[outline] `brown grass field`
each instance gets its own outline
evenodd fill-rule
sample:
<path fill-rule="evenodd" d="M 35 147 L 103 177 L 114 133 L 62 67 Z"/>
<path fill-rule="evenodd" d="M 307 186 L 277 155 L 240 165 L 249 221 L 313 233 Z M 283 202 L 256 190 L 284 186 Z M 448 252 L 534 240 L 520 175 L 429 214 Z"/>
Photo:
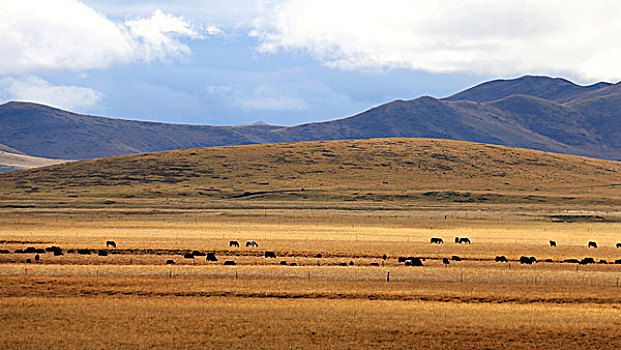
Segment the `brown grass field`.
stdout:
<path fill-rule="evenodd" d="M 52 348 L 57 349 L 117 348 L 304 349 L 621 349 L 621 265 L 621 250 L 614 246 L 621 241 L 621 164 L 613 162 L 453 141 L 393 139 L 248 146 L 187 150 L 78 162 L 0 175 L 0 249 L 10 253 L 0 255 L 0 349 Z M 59 256 L 14 253 L 27 247 L 44 248 L 53 245 L 62 247 L 65 255 Z M 402 255 L 424 258 L 424 267 L 405 266 L 396 259 Z M 182 255 L 195 251 L 216 253 L 218 262 L 208 262 L 203 255 L 189 260 Z M 561 261 L 587 257 L 608 263 L 581 265 Z M 517 261 L 522 256 L 535 256 L 540 263 L 525 266 Z M 471 238 L 472 245 L 452 243 L 455 236 Z M 69 253 L 69 249 L 91 249 L 92 255 Z M 259 248 L 244 248 L 245 240 L 257 240 Z M 445 244 L 429 244 L 430 237 L 443 237 Z M 461 257 L 445 267 L 441 258 Z M 497 255 L 507 256 L 509 263 L 494 262 Z M 239 240 L 241 248 L 229 247 L 228 240 Z M 277 259 L 264 258 L 265 251 L 275 252 Z M 223 266 L 224 260 L 235 260 L 237 266 Z M 106 240 L 115 240 L 117 247 L 105 247 Z M 587 248 L 587 241 L 597 241 L 598 248 Z M 548 240 L 556 240 L 558 247 L 549 247 Z"/>

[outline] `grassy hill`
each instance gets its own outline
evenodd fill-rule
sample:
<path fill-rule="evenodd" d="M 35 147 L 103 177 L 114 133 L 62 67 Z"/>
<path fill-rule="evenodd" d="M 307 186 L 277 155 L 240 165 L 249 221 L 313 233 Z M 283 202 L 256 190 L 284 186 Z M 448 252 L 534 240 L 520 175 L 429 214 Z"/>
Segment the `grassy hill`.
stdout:
<path fill-rule="evenodd" d="M 59 199 L 97 199 L 112 204 L 149 199 L 161 199 L 165 201 L 259 200 L 330 201 L 424 203 L 598 203 L 617 205 L 621 203 L 621 163 L 594 159 L 498 146 L 456 141 L 406 138 L 271 144 L 189 149 L 81 161 L 10 173 L 0 174 L 0 198 L 6 200 Z"/>

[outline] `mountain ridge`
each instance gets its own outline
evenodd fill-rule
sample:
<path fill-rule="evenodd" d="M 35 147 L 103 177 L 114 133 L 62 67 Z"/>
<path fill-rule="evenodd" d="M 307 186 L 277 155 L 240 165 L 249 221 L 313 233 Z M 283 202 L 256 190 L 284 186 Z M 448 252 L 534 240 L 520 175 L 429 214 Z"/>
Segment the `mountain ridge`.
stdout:
<path fill-rule="evenodd" d="M 581 86 L 564 79 L 539 76 L 525 76 L 515 79 L 485 82 L 444 98 L 424 96 L 409 100 L 396 100 L 345 118 L 285 127 L 260 123 L 231 126 L 192 125 L 137 121 L 77 114 L 34 103 L 12 102 L 0 105 L 0 144 L 10 152 L 46 158 L 69 159 L 84 159 L 187 148 L 306 141 L 383 138 L 392 137 L 436 138 L 486 143 L 621 161 L 621 84 L 599 83 L 586 86 Z"/>

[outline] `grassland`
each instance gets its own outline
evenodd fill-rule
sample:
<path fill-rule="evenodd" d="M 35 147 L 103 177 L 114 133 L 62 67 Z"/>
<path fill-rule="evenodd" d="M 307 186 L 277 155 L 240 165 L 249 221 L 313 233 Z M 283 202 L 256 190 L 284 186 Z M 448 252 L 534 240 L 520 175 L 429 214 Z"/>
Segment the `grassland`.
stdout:
<path fill-rule="evenodd" d="M 615 349 L 621 347 L 618 330 L 621 325 L 621 265 L 611 263 L 621 257 L 621 250 L 614 245 L 621 240 L 620 163 L 450 141 L 393 139 L 233 147 L 178 151 L 87 161 L 0 175 L 0 248 L 11 252 L 0 256 L 0 348 L 227 348 L 238 349 L 261 348 L 430 348 Z M 44 248 L 51 245 L 62 246 L 65 255 L 40 254 L 40 261 L 25 263 L 35 255 L 13 252 L 28 247 Z M 396 259 L 401 256 L 424 257 L 424 267 L 405 266 Z M 562 260 L 583 257 L 606 260 L 607 264 L 576 265 Z M 202 256 L 184 259 L 184 254 L 195 251 L 215 253 L 219 261 L 210 263 Z M 68 253 L 69 248 L 107 252 L 107 256 Z M 533 265 L 518 264 L 519 256 L 534 256 L 541 262 Z M 455 236 L 471 238 L 470 246 L 452 243 Z M 259 248 L 245 248 L 243 242 L 251 239 L 259 242 Z M 429 244 L 430 237 L 442 237 L 446 244 Z M 461 257 L 445 267 L 441 258 Z M 507 256 L 509 263 L 494 262 L 497 255 Z M 228 240 L 239 240 L 241 248 L 229 247 Z M 277 259 L 264 258 L 264 251 L 275 252 Z M 599 248 L 587 248 L 587 241 L 597 241 Z M 223 266 L 224 260 L 235 260 L 237 266 Z M 115 240 L 117 248 L 104 246 L 107 240 Z M 548 240 L 556 240 L 558 247 L 549 247 Z"/>

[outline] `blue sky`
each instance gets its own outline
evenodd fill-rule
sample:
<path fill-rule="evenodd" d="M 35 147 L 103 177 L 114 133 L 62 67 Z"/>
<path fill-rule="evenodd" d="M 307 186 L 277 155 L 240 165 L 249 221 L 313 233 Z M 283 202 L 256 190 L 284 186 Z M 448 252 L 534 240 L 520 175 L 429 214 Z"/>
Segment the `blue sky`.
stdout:
<path fill-rule="evenodd" d="M 250 1 L 156 1 L 0 0 L 0 60 L 7 63 L 0 70 L 0 101 L 19 100 L 39 102 L 78 112 L 132 119 L 198 124 L 233 125 L 262 120 L 273 124 L 288 125 L 346 117 L 395 99 L 410 99 L 423 95 L 443 97 L 486 80 L 532 74 L 561 76 L 582 84 L 604 81 L 617 82 L 621 77 L 621 46 L 617 38 L 621 31 L 621 5 L 614 1 L 601 1 L 586 7 L 582 1 L 508 1 L 474 0 L 468 2 L 449 0 L 436 4 L 425 1 L 330 1 L 314 0 Z"/>

